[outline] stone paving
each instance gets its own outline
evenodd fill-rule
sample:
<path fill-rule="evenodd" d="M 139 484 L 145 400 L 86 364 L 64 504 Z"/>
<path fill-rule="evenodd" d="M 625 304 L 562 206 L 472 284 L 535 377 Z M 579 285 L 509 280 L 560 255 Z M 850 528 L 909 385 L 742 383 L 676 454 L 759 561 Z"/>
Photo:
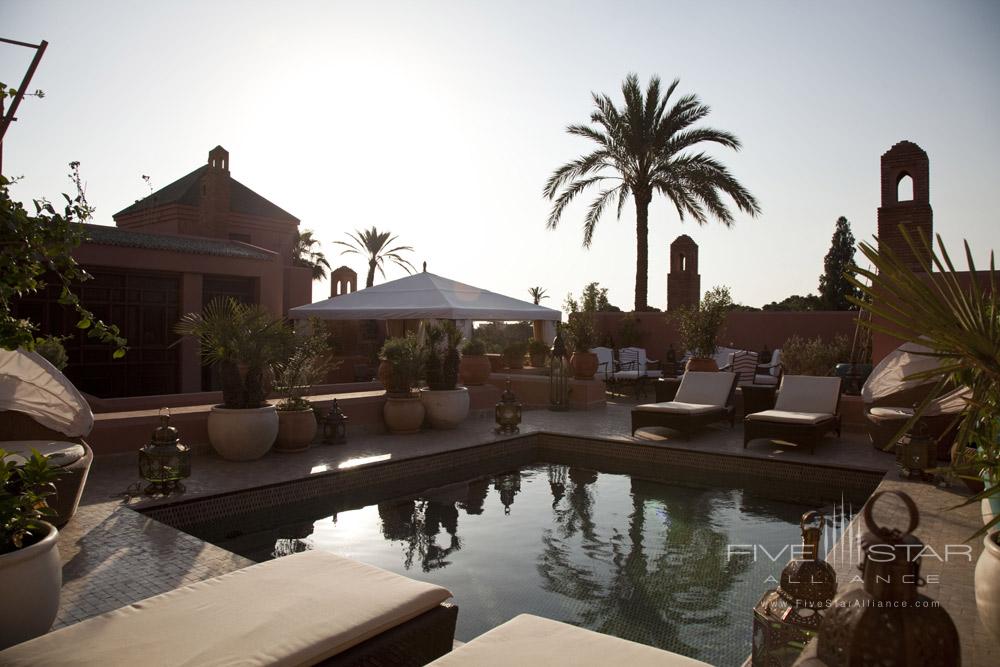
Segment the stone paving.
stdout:
<path fill-rule="evenodd" d="M 57 628 L 172 589 L 247 566 L 250 561 L 153 520 L 134 509 L 301 478 L 340 468 L 443 452 L 502 439 L 493 433 L 492 413 L 472 414 L 460 428 L 450 431 L 428 431 L 406 436 L 349 432 L 347 445 L 315 445 L 306 452 L 291 454 L 271 453 L 258 461 L 242 463 L 223 461 L 203 446 L 196 447 L 192 474 L 183 493 L 154 499 L 137 493 L 136 455 L 128 454 L 99 457 L 95 460 L 78 514 L 60 533 L 59 549 L 64 563 L 64 584 Z M 829 436 L 817 446 L 815 454 L 758 440 L 743 450 L 741 427 L 712 426 L 688 441 L 672 438 L 667 431 L 655 429 L 629 436 L 629 400 L 616 400 L 603 409 L 557 413 L 544 410 L 525 410 L 521 433 L 546 432 L 635 441 L 654 447 L 689 449 L 771 460 L 831 465 L 889 473 L 880 488 L 903 488 L 916 499 L 923 515 L 916 535 L 929 544 L 960 543 L 974 531 L 979 508 L 946 511 L 962 499 L 958 489 L 942 489 L 901 479 L 895 473 L 892 455 L 872 449 L 863 433 L 845 432 L 841 438 Z M 927 586 L 923 593 L 941 600 L 958 625 L 963 643 L 963 665 L 1000 664 L 1000 649 L 978 621 L 972 589 L 974 562 L 982 548 L 980 542 L 973 544 L 973 563 L 924 563 L 924 573 L 940 571 L 941 583 Z M 853 564 L 837 563 L 842 582 L 851 580 Z"/>

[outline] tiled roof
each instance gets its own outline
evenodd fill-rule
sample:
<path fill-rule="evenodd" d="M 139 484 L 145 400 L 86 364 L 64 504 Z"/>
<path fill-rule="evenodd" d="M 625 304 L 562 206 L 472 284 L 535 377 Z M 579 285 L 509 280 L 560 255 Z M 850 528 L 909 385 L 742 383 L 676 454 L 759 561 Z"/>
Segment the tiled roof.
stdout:
<path fill-rule="evenodd" d="M 105 225 L 85 224 L 87 242 L 103 245 L 171 251 L 207 255 L 263 260 L 270 259 L 274 253 L 241 242 L 219 239 L 146 233 L 127 230 Z"/>

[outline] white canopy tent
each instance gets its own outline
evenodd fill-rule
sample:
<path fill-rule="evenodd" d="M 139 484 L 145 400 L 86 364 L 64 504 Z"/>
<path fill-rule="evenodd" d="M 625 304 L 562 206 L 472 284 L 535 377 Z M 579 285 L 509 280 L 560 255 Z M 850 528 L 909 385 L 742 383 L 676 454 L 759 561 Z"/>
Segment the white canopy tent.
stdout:
<path fill-rule="evenodd" d="M 554 335 L 554 322 L 561 321 L 561 311 L 502 295 L 465 284 L 424 271 L 399 279 L 361 290 L 290 309 L 289 317 L 295 319 L 319 318 L 325 320 L 455 320 L 470 337 L 473 321 L 540 321 L 548 323 L 545 338 L 548 343 Z"/>
<path fill-rule="evenodd" d="M 39 354 L 21 349 L 13 351 L 0 349 L 0 411 L 14 410 L 26 414 L 43 426 L 71 437 L 86 437 L 93 428 L 94 417 L 88 402 L 63 374 Z"/>

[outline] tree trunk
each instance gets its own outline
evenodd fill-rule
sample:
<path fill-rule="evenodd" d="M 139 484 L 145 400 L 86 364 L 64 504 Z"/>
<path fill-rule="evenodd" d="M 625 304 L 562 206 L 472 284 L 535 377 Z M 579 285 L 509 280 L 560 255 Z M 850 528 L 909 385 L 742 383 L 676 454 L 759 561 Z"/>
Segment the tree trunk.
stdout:
<path fill-rule="evenodd" d="M 648 310 L 647 298 L 648 288 L 648 209 L 651 199 L 651 194 L 643 192 L 636 192 L 634 196 L 637 216 L 637 249 L 635 295 L 635 311 L 640 312 Z"/>
<path fill-rule="evenodd" d="M 366 286 L 368 288 L 373 287 L 376 268 L 376 262 L 372 261 L 369 264 L 369 270 L 367 275 Z"/>

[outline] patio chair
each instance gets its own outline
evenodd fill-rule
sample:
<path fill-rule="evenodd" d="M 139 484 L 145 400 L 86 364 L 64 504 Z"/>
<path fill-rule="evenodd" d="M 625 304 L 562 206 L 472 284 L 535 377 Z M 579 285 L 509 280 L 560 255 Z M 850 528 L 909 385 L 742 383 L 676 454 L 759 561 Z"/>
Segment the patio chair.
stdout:
<path fill-rule="evenodd" d="M 316 550 L 285 556 L 161 594 L 111 612 L 96 616 L 0 651 L 0 663 L 6 667 L 37 665 L 275 665 L 423 665 L 452 650 L 458 608 L 446 602 L 452 594 L 443 587 L 418 581 L 324 551 Z"/>
<path fill-rule="evenodd" d="M 580 667 L 605 667 L 609 665 L 627 665 L 631 667 L 707 667 L 706 663 L 667 651 L 560 622 L 528 614 L 522 614 L 481 635 L 431 663 L 429 667 L 506 667 L 511 664 L 534 665 L 572 665 Z"/>
<path fill-rule="evenodd" d="M 614 358 L 614 353 L 612 349 L 607 347 L 596 347 L 590 349 L 590 352 L 595 354 L 598 359 L 598 368 L 596 374 L 597 377 L 607 382 L 613 381 L 613 376 L 616 369 L 616 364 Z"/>
<path fill-rule="evenodd" d="M 771 354 L 770 361 L 758 365 L 754 377 L 753 384 L 775 386 L 780 385 L 783 372 L 783 367 L 781 363 L 781 349 L 776 349 Z"/>
<path fill-rule="evenodd" d="M 810 448 L 810 453 L 814 453 L 815 443 L 829 431 L 835 431 L 839 437 L 841 433 L 841 422 L 839 411 L 842 378 L 838 377 L 821 377 L 785 375 L 779 387 L 774 409 L 748 414 L 744 419 L 744 450 L 751 440 L 764 438 L 785 441 Z"/>
<path fill-rule="evenodd" d="M 758 364 L 758 353 L 743 350 L 732 353 L 728 365 L 719 369 L 732 372 L 737 375 L 737 386 L 748 384 L 754 384 L 754 381 Z"/>
<path fill-rule="evenodd" d="M 683 377 L 674 400 L 665 402 L 640 405 L 631 411 L 631 432 L 633 436 L 639 428 L 651 426 L 661 426 L 680 431 L 688 440 L 693 431 L 707 424 L 726 419 L 733 425 L 734 421 L 733 399 L 736 382 L 736 374 L 729 372 L 686 372 Z"/>
<path fill-rule="evenodd" d="M 647 353 L 644 348 L 632 347 L 626 347 L 619 350 L 619 358 L 625 367 L 625 359 L 634 360 L 634 369 L 643 375 L 644 377 L 657 379 L 662 376 L 662 371 L 659 367 L 660 361 L 647 358 Z"/>

